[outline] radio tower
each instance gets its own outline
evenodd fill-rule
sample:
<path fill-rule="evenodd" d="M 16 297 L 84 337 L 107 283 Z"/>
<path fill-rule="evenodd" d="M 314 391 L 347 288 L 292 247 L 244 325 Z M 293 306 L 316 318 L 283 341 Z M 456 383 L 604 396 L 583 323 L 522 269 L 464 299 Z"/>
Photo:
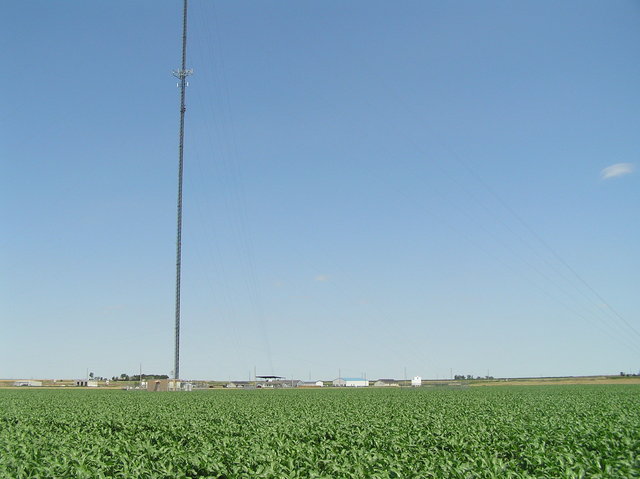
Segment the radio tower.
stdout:
<path fill-rule="evenodd" d="M 180 296 L 181 272 L 181 248 L 182 226 L 182 201 L 183 179 L 184 124 L 185 112 L 185 92 L 187 84 L 186 78 L 193 73 L 193 69 L 186 69 L 187 24 L 187 14 L 188 0 L 183 0 L 183 22 L 182 45 L 181 70 L 173 70 L 173 75 L 179 79 L 180 95 L 180 116 L 179 139 L 178 193 L 177 206 L 177 231 L 176 264 L 175 329 L 174 379 L 178 380 L 180 377 L 179 355 L 180 349 Z"/>

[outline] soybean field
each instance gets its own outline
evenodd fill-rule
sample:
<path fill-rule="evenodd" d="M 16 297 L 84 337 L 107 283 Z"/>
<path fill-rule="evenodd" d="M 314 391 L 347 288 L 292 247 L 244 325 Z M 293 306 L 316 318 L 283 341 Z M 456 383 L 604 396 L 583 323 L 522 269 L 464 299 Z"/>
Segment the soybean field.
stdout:
<path fill-rule="evenodd" d="M 640 478 L 640 385 L 580 386 L 479 387 L 464 389 L 426 388 L 409 389 L 389 388 L 353 390 L 344 389 L 227 391 L 214 390 L 185 393 L 152 393 L 144 391 L 70 390 L 0 390 L 0 478 L 452 478 Z"/>

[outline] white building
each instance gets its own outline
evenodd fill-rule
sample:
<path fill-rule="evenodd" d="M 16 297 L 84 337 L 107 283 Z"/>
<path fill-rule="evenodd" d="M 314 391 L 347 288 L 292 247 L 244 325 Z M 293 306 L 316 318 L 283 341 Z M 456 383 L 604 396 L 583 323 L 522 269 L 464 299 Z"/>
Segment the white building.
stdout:
<path fill-rule="evenodd" d="M 411 386 L 413 387 L 417 387 L 422 386 L 422 378 L 419 376 L 415 376 L 411 381 Z"/>
<path fill-rule="evenodd" d="M 255 382 L 249 381 L 232 381 L 230 382 L 223 387 L 231 389 L 238 388 L 254 388 L 255 386 Z"/>
<path fill-rule="evenodd" d="M 298 387 L 323 387 L 324 385 L 323 381 L 299 381 L 297 384 Z"/>
<path fill-rule="evenodd" d="M 20 380 L 14 382 L 14 386 L 19 387 L 41 387 L 42 385 L 42 381 L 30 380 Z"/>
<path fill-rule="evenodd" d="M 399 387 L 400 385 L 397 380 L 393 379 L 388 379 L 382 378 L 375 382 L 374 385 L 376 387 Z"/>
<path fill-rule="evenodd" d="M 79 387 L 98 387 L 99 385 L 98 381 L 96 380 L 92 380 L 83 379 L 79 380 L 75 380 L 74 382 L 74 386 Z"/>
<path fill-rule="evenodd" d="M 333 387 L 369 387 L 369 381 L 365 379 L 361 378 L 338 378 L 333 381 Z"/>

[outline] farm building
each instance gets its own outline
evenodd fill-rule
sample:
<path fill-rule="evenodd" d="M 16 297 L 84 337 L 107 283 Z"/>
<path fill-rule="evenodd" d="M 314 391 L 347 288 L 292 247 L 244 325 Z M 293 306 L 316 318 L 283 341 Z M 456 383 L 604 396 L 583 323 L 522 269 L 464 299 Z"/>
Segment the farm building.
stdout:
<path fill-rule="evenodd" d="M 297 387 L 301 381 L 297 379 L 286 379 L 285 377 L 268 375 L 270 376 L 256 376 L 256 388 L 286 388 Z"/>
<path fill-rule="evenodd" d="M 79 387 L 98 387 L 98 381 L 94 380 L 89 380 L 83 379 L 85 380 L 80 379 L 82 380 L 75 380 L 74 382 L 74 386 Z"/>
<path fill-rule="evenodd" d="M 422 386 L 422 378 L 419 376 L 415 376 L 411 381 L 411 386 L 414 387 L 418 387 Z"/>
<path fill-rule="evenodd" d="M 297 383 L 297 387 L 306 387 L 304 388 L 313 387 L 323 387 L 324 385 L 323 381 L 300 381 Z"/>
<path fill-rule="evenodd" d="M 369 386 L 369 381 L 365 379 L 361 378 L 338 378 L 333 381 L 333 387 L 365 387 Z"/>
<path fill-rule="evenodd" d="M 14 386 L 19 387 L 38 387 L 42 386 L 42 381 L 30 380 L 20 380 L 14 382 Z"/>
<path fill-rule="evenodd" d="M 285 377 L 271 375 L 268 375 L 264 376 L 256 376 L 256 380 L 261 380 L 265 382 L 280 382 L 285 379 L 283 378 Z"/>
<path fill-rule="evenodd" d="M 251 381 L 231 381 L 225 385 L 225 388 L 233 389 L 236 388 L 253 388 L 255 387 L 255 383 Z"/>
<path fill-rule="evenodd" d="M 286 388 L 297 387 L 301 380 L 294 380 L 296 379 L 289 380 L 281 379 L 283 380 L 278 380 L 262 382 L 257 383 L 256 386 L 258 388 Z"/>
<path fill-rule="evenodd" d="M 375 382 L 374 385 L 376 387 L 399 387 L 399 383 L 397 380 L 393 379 L 382 378 Z"/>
<path fill-rule="evenodd" d="M 151 380 L 151 379 L 147 381 L 147 391 L 173 391 L 181 389 L 181 383 L 179 380 L 171 379 Z"/>

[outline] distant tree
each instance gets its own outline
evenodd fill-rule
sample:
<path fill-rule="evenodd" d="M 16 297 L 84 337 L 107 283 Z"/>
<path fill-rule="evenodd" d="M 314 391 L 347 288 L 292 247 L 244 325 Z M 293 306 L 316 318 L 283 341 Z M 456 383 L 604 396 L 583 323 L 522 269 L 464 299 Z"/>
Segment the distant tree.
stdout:
<path fill-rule="evenodd" d="M 470 373 L 469 375 L 467 375 L 466 379 L 471 380 L 473 379 L 473 377 Z"/>
<path fill-rule="evenodd" d="M 94 377 L 94 373 L 92 372 L 89 373 L 89 378 L 93 379 Z"/>
<path fill-rule="evenodd" d="M 120 380 L 128 381 L 129 380 L 129 376 L 125 373 L 122 373 L 120 376 Z"/>
<path fill-rule="evenodd" d="M 620 376 L 625 376 L 626 374 L 625 373 L 621 371 L 620 374 Z"/>

